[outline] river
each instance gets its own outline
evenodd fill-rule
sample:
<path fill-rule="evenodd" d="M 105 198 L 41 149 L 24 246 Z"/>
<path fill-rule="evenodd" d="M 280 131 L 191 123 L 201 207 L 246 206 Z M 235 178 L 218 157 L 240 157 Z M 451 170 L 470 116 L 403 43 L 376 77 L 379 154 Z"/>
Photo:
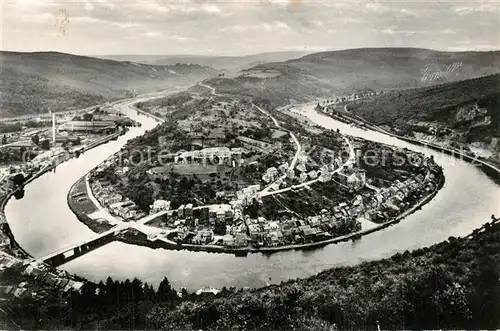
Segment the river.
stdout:
<path fill-rule="evenodd" d="M 431 150 L 427 150 L 379 133 L 355 128 L 313 111 L 311 104 L 303 109 L 309 118 L 319 125 L 333 129 L 338 128 L 344 133 L 407 148 L 433 156 L 444 168 L 446 183 L 433 200 L 398 224 L 364 237 L 358 241 L 331 245 L 311 251 L 288 251 L 271 255 L 251 254 L 247 257 L 199 252 L 158 250 L 115 242 L 106 245 L 64 265 L 59 268 L 95 281 L 104 280 L 109 276 L 121 280 L 135 277 L 156 285 L 166 276 L 176 288 L 185 287 L 192 291 L 205 286 L 224 287 L 259 287 L 293 278 L 310 276 L 333 266 L 350 265 L 365 261 L 387 257 L 395 253 L 427 246 L 444 240 L 451 236 L 459 236 L 467 234 L 490 219 L 491 214 L 500 215 L 499 196 L 499 187 L 478 169 L 470 164 Z M 72 184 L 85 173 L 122 147 L 128 139 L 142 134 L 156 125 L 155 121 L 130 109 L 127 104 L 121 104 L 121 108 L 132 118 L 142 123 L 142 127 L 133 128 L 125 135 L 85 153 L 77 159 L 73 159 L 57 167 L 56 171 L 44 175 L 26 186 L 24 196 L 21 200 L 12 199 L 8 202 L 5 212 L 12 231 L 19 244 L 33 256 L 40 256 L 91 236 L 92 232 L 76 218 L 67 206 L 66 195 Z"/>

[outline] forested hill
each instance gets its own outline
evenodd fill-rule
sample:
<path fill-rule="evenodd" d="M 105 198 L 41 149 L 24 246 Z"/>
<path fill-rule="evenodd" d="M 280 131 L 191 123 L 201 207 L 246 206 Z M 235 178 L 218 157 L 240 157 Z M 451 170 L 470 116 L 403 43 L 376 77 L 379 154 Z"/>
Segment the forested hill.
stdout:
<path fill-rule="evenodd" d="M 185 302 L 172 311 L 157 309 L 151 320 L 155 326 L 170 329 L 181 327 L 209 330 L 264 330 L 289 330 L 376 329 L 378 320 L 381 329 L 498 329 L 500 325 L 500 229 L 500 222 L 487 224 L 483 231 L 476 230 L 469 238 L 453 238 L 431 247 L 395 255 L 388 259 L 365 263 L 351 267 L 334 268 L 307 279 L 295 280 L 261 289 L 230 294 L 208 302 L 199 303 Z"/>
<path fill-rule="evenodd" d="M 380 125 L 385 124 L 392 126 L 404 127 L 410 120 L 434 122 L 464 132 L 468 141 L 480 141 L 484 138 L 500 137 L 500 74 L 496 74 L 478 78 L 428 87 L 398 91 L 393 91 L 362 101 L 350 104 L 349 109 L 354 113 L 373 123 Z"/>
<path fill-rule="evenodd" d="M 108 281 L 100 284 L 87 283 L 80 294 L 75 292 L 69 297 L 54 294 L 48 301 L 41 304 L 25 299 L 14 302 L 0 301 L 0 308 L 8 312 L 10 318 L 23 328 L 32 329 L 64 328 L 83 329 L 154 329 L 177 330 L 291 330 L 376 329 L 378 323 L 381 329 L 499 329 L 500 323 L 500 221 L 492 222 L 465 238 L 450 238 L 446 241 L 430 247 L 395 255 L 390 258 L 361 264 L 356 266 L 333 268 L 306 279 L 294 280 L 260 289 L 248 290 L 223 289 L 217 296 L 210 294 L 199 296 L 182 291 L 182 298 L 173 290 L 165 278 L 156 291 L 138 280 L 119 282 Z"/>
<path fill-rule="evenodd" d="M 213 78 L 207 83 L 216 88 L 219 93 L 237 93 L 259 99 L 268 99 L 273 106 L 285 105 L 292 100 L 303 101 L 312 101 L 319 97 L 328 97 L 338 94 L 352 93 L 356 91 L 413 88 L 432 85 L 484 76 L 500 72 L 500 51 L 482 52 L 443 52 L 426 49 L 406 48 L 363 48 L 310 54 L 300 58 L 283 62 L 265 63 L 244 71 L 240 76 L 232 79 Z"/>
<path fill-rule="evenodd" d="M 208 67 L 197 65 L 180 64 L 172 65 L 149 65 L 130 62 L 121 62 L 55 52 L 20 53 L 16 52 L 0 52 L 0 65 L 2 69 L 2 74 L 0 88 L 0 116 L 11 116 L 42 113 L 46 113 L 50 110 L 55 111 L 61 111 L 82 108 L 105 102 L 109 100 L 124 98 L 132 95 L 134 91 L 138 93 L 154 91 L 193 83 L 217 75 L 218 71 Z"/>

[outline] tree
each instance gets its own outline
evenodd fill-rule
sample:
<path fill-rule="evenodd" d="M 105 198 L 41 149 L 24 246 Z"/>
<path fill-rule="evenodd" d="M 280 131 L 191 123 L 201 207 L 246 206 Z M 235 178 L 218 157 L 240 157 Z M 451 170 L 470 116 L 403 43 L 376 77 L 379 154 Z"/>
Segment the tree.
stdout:
<path fill-rule="evenodd" d="M 49 150 L 50 148 L 50 141 L 47 139 L 43 139 L 45 140 L 40 141 L 40 145 L 39 147 L 45 150 Z"/>
<path fill-rule="evenodd" d="M 25 159 L 26 147 L 22 146 L 20 149 L 20 156 L 21 160 L 26 161 Z"/>
<path fill-rule="evenodd" d="M 14 194 L 14 197 L 18 200 L 22 199 L 24 197 L 25 193 L 24 189 L 19 189 L 21 190 L 17 190 Z"/>
<path fill-rule="evenodd" d="M 171 287 L 169 280 L 165 277 L 164 278 L 160 283 L 156 295 L 156 297 L 157 301 L 161 301 L 166 302 L 173 301 L 173 299 L 175 299 L 177 295 L 175 290 Z"/>
<path fill-rule="evenodd" d="M 93 119 L 93 114 L 91 113 L 87 113 L 83 114 L 83 120 L 86 121 L 92 121 Z"/>
<path fill-rule="evenodd" d="M 18 186 L 22 184 L 25 180 L 25 178 L 23 174 L 21 173 L 17 173 L 12 179 L 14 185 Z"/>
<path fill-rule="evenodd" d="M 2 145 L 5 145 L 7 142 L 7 138 L 5 134 L 4 134 L 2 138 Z"/>
<path fill-rule="evenodd" d="M 134 302 L 138 302 L 143 300 L 144 299 L 144 295 L 143 282 L 136 278 L 134 278 L 131 284 L 132 292 L 132 298 Z"/>
<path fill-rule="evenodd" d="M 39 136 L 40 135 L 36 134 L 31 137 L 33 138 L 31 138 L 33 143 L 38 146 L 40 141 Z"/>
<path fill-rule="evenodd" d="M 254 198 L 252 201 L 252 203 L 248 208 L 248 212 L 250 217 L 254 219 L 258 217 L 259 205 L 258 201 Z"/>

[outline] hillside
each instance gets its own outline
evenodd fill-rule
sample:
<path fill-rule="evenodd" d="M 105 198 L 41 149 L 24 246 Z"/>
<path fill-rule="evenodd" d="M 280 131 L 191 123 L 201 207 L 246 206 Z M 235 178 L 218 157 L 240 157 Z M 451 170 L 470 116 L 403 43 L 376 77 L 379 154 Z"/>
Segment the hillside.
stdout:
<path fill-rule="evenodd" d="M 17 325 L 27 329 L 122 329 L 187 330 L 318 330 L 377 329 L 377 324 L 383 329 L 498 329 L 500 325 L 500 225 L 499 221 L 489 223 L 466 238 L 452 238 L 430 247 L 395 255 L 389 258 L 348 267 L 332 268 L 310 278 L 293 280 L 263 288 L 248 290 L 224 289 L 216 296 L 190 294 L 183 290 L 181 299 L 165 278 L 156 290 L 136 279 L 115 283 L 110 277 L 106 283 L 86 283 L 80 294 L 75 292 L 70 296 L 55 293 L 42 305 L 30 298 L 0 302 L 0 308 Z"/>
<path fill-rule="evenodd" d="M 46 113 L 49 109 L 53 111 L 60 111 L 86 107 L 109 100 L 123 98 L 132 94 L 134 90 L 138 93 L 153 91 L 192 83 L 217 75 L 217 70 L 207 67 L 182 64 L 167 66 L 146 65 L 128 62 L 121 62 L 53 52 L 22 53 L 10 52 L 1 52 L 0 57 L 2 72 L 0 91 L 1 108 L 0 116 L 11 116 L 40 113 Z"/>
<path fill-rule="evenodd" d="M 241 329 L 250 330 L 289 330 L 376 329 L 379 322 L 381 329 L 500 328 L 500 320 L 497 313 L 500 309 L 500 223 L 495 224 L 487 224 L 484 232 L 474 231 L 473 237 L 457 239 L 451 236 L 448 241 L 426 248 L 394 255 L 390 258 L 349 267 L 333 268 L 306 279 L 295 280 L 261 289 L 240 292 L 216 298 L 209 302 L 198 303 L 186 302 L 170 312 L 156 308 L 153 321 L 157 326 L 172 330 L 177 328 L 213 330 Z"/>
<path fill-rule="evenodd" d="M 284 61 L 297 58 L 304 56 L 307 52 L 297 51 L 285 51 L 281 52 L 273 52 L 263 53 L 241 56 L 225 56 L 181 55 L 107 55 L 98 57 L 120 61 L 131 61 L 149 64 L 162 65 L 174 65 L 178 63 L 192 64 L 196 64 L 204 66 L 208 66 L 220 70 L 227 70 L 235 72 L 261 64 L 272 62 Z"/>
<path fill-rule="evenodd" d="M 262 64 L 245 71 L 239 77 L 232 79 L 213 78 L 207 83 L 217 88 L 218 92 L 236 93 L 270 100 L 273 106 L 283 105 L 291 100 L 308 101 L 321 97 L 328 97 L 338 93 L 350 93 L 361 90 L 383 90 L 397 88 L 412 88 L 440 84 L 446 81 L 454 81 L 483 76 L 500 72 L 500 52 L 442 52 L 424 49 L 402 48 L 367 48 L 340 51 L 324 52 L 307 55 L 301 58 L 282 62 Z M 258 74 L 272 73 L 272 75 L 260 76 Z"/>
<path fill-rule="evenodd" d="M 442 140 L 446 139 L 465 144 L 476 143 L 484 146 L 495 144 L 500 137 L 500 74 L 429 87 L 390 92 L 371 99 L 350 104 L 349 108 L 353 113 L 379 125 L 385 125 L 401 133 L 434 140 Z M 492 146 L 491 152 L 500 154 L 500 146 Z"/>
<path fill-rule="evenodd" d="M 354 113 L 372 122 L 381 125 L 397 122 L 420 121 L 433 121 L 459 128 L 463 123 L 463 128 L 472 128 L 471 139 L 480 138 L 480 135 L 489 135 L 493 134 L 500 135 L 500 111 L 499 107 L 500 89 L 500 74 L 478 78 L 428 87 L 389 92 L 366 101 L 362 101 L 349 105 L 349 109 Z M 475 104 L 487 111 L 484 115 L 492 117 L 488 124 L 476 127 L 482 132 L 474 132 L 474 127 L 466 127 L 472 119 L 465 115 L 464 110 L 468 107 L 472 109 Z"/>

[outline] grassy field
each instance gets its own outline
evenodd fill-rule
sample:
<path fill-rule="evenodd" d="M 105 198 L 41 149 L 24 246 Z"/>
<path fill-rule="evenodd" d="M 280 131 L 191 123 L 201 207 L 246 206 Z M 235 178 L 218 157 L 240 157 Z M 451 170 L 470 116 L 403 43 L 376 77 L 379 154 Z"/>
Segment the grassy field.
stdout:
<path fill-rule="evenodd" d="M 82 213 L 86 214 L 90 214 L 98 210 L 94 204 L 88 197 L 88 193 L 85 178 L 83 177 L 77 181 L 73 186 L 70 191 L 68 195 L 69 199 L 69 203 L 73 209 L 75 209 Z M 79 196 L 72 197 L 77 194 Z"/>

